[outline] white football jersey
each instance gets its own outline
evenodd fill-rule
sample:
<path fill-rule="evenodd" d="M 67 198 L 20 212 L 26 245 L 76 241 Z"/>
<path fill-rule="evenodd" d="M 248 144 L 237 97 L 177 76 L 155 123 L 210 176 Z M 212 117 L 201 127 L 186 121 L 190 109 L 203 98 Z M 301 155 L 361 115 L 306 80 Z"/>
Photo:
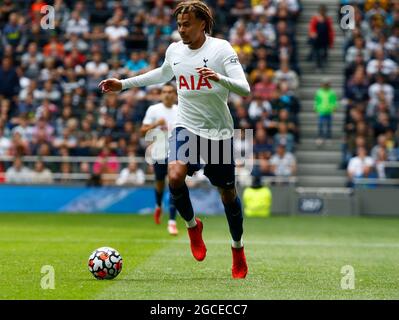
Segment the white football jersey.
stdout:
<path fill-rule="evenodd" d="M 158 127 L 153 129 L 149 138 L 151 143 L 151 158 L 154 160 L 163 160 L 167 158 L 168 152 L 168 139 L 175 125 L 177 117 L 177 105 L 174 105 L 170 108 L 166 107 L 163 103 L 159 103 L 151 106 L 147 110 L 145 116 L 143 120 L 143 125 L 149 125 L 154 123 L 163 118 L 167 125 L 163 128 Z"/>
<path fill-rule="evenodd" d="M 228 107 L 227 102 L 229 91 L 242 95 L 248 95 L 250 91 L 249 85 L 236 53 L 228 41 L 207 36 L 201 48 L 192 50 L 181 41 L 171 44 L 166 51 L 164 63 L 161 67 L 150 71 L 142 75 L 122 80 L 122 90 L 135 86 L 137 87 L 170 81 L 175 75 L 177 84 L 178 102 L 178 109 L 176 126 L 184 127 L 196 134 L 208 139 L 219 140 L 233 137 L 233 120 Z M 207 67 L 218 73 L 220 78 L 218 82 L 204 78 L 197 73 L 196 68 Z"/>
<path fill-rule="evenodd" d="M 176 126 L 182 126 L 199 135 L 209 139 L 225 139 L 231 137 L 233 132 L 233 120 L 227 105 L 229 90 L 216 82 L 200 77 L 194 68 L 206 66 L 218 73 L 226 76 L 225 67 L 226 64 L 239 63 L 236 53 L 227 41 L 207 36 L 206 40 L 201 48 L 194 50 L 191 49 L 181 41 L 170 45 L 166 55 L 165 63 L 169 64 L 176 78 L 177 86 L 179 108 Z"/>

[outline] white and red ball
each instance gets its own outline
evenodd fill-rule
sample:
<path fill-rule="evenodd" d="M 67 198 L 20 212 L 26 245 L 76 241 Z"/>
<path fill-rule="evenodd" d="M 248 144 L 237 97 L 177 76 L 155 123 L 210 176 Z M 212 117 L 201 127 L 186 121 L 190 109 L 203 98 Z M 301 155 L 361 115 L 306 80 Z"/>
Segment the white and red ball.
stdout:
<path fill-rule="evenodd" d="M 88 261 L 88 265 L 89 271 L 93 274 L 95 278 L 100 280 L 107 279 L 109 280 L 114 278 L 121 272 L 122 268 L 122 258 L 118 251 L 110 247 L 102 247 L 95 250 L 90 256 Z"/>

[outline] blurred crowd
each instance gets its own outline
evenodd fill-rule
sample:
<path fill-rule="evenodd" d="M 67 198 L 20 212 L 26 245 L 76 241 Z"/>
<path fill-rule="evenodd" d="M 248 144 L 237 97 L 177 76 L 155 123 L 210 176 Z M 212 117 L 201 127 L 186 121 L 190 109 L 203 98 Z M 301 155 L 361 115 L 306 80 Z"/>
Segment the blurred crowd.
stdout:
<path fill-rule="evenodd" d="M 140 171 L 140 184 L 144 175 L 153 173 L 151 165 L 121 164 L 117 157 L 143 157 L 146 146 L 138 131 L 148 106 L 160 101 L 160 86 L 133 89 L 117 94 L 101 94 L 97 86 L 102 79 L 111 77 L 124 78 L 141 74 L 162 65 L 165 51 L 169 43 L 180 40 L 172 14 L 176 1 L 163 0 L 77 1 L 73 0 L 35 1 L 2 0 L 0 6 L 0 157 L 11 156 L 14 161 L 0 161 L 0 176 L 3 182 L 21 182 L 15 177 L 22 169 L 31 171 L 30 182 L 41 180 L 52 181 L 51 173 L 61 173 L 67 176 L 73 173 L 95 174 L 121 174 L 117 181 L 133 181 L 126 174 L 126 170 Z M 300 0 L 209 0 L 216 21 L 212 36 L 228 39 L 237 53 L 251 85 L 252 93 L 248 99 L 231 94 L 229 104 L 236 128 L 255 130 L 254 146 L 255 156 L 260 162 L 251 173 L 258 176 L 290 176 L 295 174 L 295 144 L 299 141 L 298 114 L 301 105 L 296 95 L 300 71 L 297 59 L 295 24 L 301 9 Z M 39 159 L 46 156 L 58 156 L 64 159 L 74 156 L 97 156 L 95 163 L 79 162 L 45 163 Z M 54 28 L 47 28 L 51 24 L 42 8 L 50 4 L 54 9 Z M 23 156 L 39 156 L 37 163 L 22 163 Z M 32 179 L 44 170 L 46 178 Z"/>
<path fill-rule="evenodd" d="M 375 0 L 349 1 L 343 0 L 341 5 L 350 4 L 355 7 L 355 30 L 346 30 L 344 49 L 345 65 L 344 101 L 346 106 L 345 132 L 346 140 L 344 145 L 342 166 L 347 169 L 351 186 L 356 178 L 399 178 L 398 168 L 386 166 L 386 161 L 399 161 L 399 124 L 398 120 L 399 108 L 399 0 Z"/>

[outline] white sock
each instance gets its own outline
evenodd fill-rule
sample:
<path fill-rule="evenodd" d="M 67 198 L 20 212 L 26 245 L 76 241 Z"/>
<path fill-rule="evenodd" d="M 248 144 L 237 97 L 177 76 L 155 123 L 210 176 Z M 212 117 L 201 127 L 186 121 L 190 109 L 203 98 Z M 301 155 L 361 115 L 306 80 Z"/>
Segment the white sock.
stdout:
<path fill-rule="evenodd" d="M 176 225 L 176 221 L 174 220 L 169 220 L 168 223 L 170 225 Z"/>
<path fill-rule="evenodd" d="M 189 221 L 185 221 L 187 228 L 192 228 L 196 226 L 197 224 L 196 219 L 195 221 L 195 216 Z"/>
<path fill-rule="evenodd" d="M 241 248 L 245 245 L 243 245 L 243 240 L 241 239 L 240 241 L 236 241 L 232 240 L 232 247 L 235 248 Z"/>

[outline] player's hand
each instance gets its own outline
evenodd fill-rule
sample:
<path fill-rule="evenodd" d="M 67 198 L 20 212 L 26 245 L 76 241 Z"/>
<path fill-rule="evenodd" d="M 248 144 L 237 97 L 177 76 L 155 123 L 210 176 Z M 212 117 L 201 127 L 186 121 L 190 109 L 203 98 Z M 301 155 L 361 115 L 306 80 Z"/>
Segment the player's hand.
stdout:
<path fill-rule="evenodd" d="M 103 93 L 112 92 L 117 92 L 122 90 L 122 82 L 119 80 L 115 78 L 111 78 L 101 81 L 98 86 L 99 87 L 100 87 Z"/>
<path fill-rule="evenodd" d="M 218 82 L 220 79 L 219 75 L 216 72 L 209 68 L 205 67 L 199 67 L 197 68 L 196 69 L 197 73 L 203 77 L 204 78 L 208 78 L 211 80 Z"/>

